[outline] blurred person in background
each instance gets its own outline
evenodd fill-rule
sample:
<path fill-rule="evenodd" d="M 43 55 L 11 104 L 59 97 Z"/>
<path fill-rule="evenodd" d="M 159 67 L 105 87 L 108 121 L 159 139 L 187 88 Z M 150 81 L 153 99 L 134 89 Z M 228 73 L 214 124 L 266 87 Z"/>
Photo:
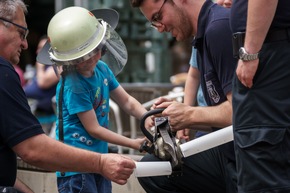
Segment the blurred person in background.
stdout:
<path fill-rule="evenodd" d="M 34 99 L 35 104 L 35 109 L 34 111 L 36 115 L 40 114 L 49 115 L 54 114 L 54 112 L 52 102 L 52 98 L 55 96 L 56 92 L 56 86 L 58 82 L 59 79 L 55 73 L 53 67 L 51 66 L 47 66 L 36 61 L 35 65 L 36 71 L 35 77 L 34 77 L 28 82 L 24 88 L 25 93 L 28 99 Z M 47 36 L 42 36 L 40 39 L 37 47 L 36 54 L 38 54 L 38 53 L 44 45 L 47 40 Z"/>

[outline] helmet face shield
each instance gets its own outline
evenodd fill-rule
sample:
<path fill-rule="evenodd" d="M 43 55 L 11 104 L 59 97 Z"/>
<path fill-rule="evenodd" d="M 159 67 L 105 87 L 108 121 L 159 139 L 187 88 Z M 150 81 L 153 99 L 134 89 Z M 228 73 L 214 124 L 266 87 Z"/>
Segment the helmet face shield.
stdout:
<path fill-rule="evenodd" d="M 105 37 L 106 38 L 104 47 L 103 47 L 102 51 L 103 57 L 102 55 L 102 60 L 105 61 L 116 77 L 122 70 L 127 62 L 128 56 L 126 47 L 123 41 L 116 31 L 109 26 L 107 29 Z"/>

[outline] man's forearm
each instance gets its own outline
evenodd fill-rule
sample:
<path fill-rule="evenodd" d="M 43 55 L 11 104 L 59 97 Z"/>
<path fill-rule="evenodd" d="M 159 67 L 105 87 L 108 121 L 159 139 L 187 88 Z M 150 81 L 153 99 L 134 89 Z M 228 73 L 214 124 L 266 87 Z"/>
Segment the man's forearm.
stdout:
<path fill-rule="evenodd" d="M 228 126 L 232 124 L 232 109 L 230 101 L 226 101 L 216 106 L 200 107 L 193 107 L 195 108 L 194 112 L 195 111 L 193 115 L 196 117 L 192 118 L 194 121 L 193 125 L 201 125 L 211 127 L 215 127 L 222 128 Z"/>
<path fill-rule="evenodd" d="M 248 5 L 248 13 L 247 22 L 246 33 L 245 46 L 244 46 L 248 53 L 255 53 L 259 52 L 265 39 L 267 33 L 274 17 L 278 2 L 278 0 L 249 0 Z"/>
<path fill-rule="evenodd" d="M 49 137 L 44 134 L 41 134 L 30 138 L 13 147 L 13 150 L 26 162 L 35 166 L 54 171 L 70 171 L 90 173 L 98 173 L 111 180 L 117 183 L 122 185 L 126 183 L 128 179 L 133 172 L 135 165 L 134 161 L 130 158 L 121 155 L 115 154 L 104 154 L 96 153 L 89 151 L 69 146 L 55 140 Z"/>
<path fill-rule="evenodd" d="M 69 146 L 50 138 L 44 134 L 38 135 L 28 139 L 13 148 L 15 151 L 23 160 L 32 165 L 54 171 L 58 170 L 59 171 L 72 171 L 92 172 L 99 173 L 100 170 L 99 165 L 99 160 L 101 155 Z M 91 171 L 94 167 L 95 171 Z"/>
<path fill-rule="evenodd" d="M 232 124 L 232 94 L 233 93 L 229 92 L 226 97 L 227 97 L 227 100 L 220 104 L 215 106 L 203 107 L 196 107 L 196 109 L 192 115 L 193 115 L 192 120 L 196 121 L 192 124 L 195 125 L 200 125 L 205 126 L 222 128 L 228 126 Z"/>

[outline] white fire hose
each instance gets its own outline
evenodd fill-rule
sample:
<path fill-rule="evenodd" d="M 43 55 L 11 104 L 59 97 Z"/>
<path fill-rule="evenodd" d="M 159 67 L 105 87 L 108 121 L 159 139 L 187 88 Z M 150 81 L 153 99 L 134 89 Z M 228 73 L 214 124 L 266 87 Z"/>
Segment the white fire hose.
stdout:
<path fill-rule="evenodd" d="M 184 158 L 212 148 L 229 142 L 233 140 L 233 126 L 229 126 L 210 133 L 188 142 L 180 145 L 180 148 Z M 172 169 L 171 165 L 169 161 L 159 161 L 157 162 L 136 162 L 136 167 L 134 172 L 136 177 L 156 176 L 169 175 L 172 173 Z"/>

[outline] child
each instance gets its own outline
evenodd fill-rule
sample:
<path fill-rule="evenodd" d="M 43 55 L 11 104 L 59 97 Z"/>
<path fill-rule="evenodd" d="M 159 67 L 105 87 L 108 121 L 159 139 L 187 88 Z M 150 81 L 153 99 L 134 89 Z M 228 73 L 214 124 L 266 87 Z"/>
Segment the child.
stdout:
<path fill-rule="evenodd" d="M 131 139 L 113 132 L 108 129 L 109 101 L 110 96 L 127 113 L 140 119 L 146 110 L 138 101 L 127 93 L 118 82 L 113 73 L 106 63 L 100 60 L 102 54 L 106 48 L 106 55 L 112 53 L 123 68 L 121 57 L 127 54 L 125 49 L 119 50 L 112 45 L 122 46 L 122 42 L 114 42 L 121 38 L 112 29 L 116 24 L 111 20 L 115 14 L 110 10 L 106 13 L 104 17 L 109 17 L 110 25 L 108 25 L 103 21 L 95 19 L 96 11 L 92 12 L 80 7 L 71 7 L 63 10 L 56 14 L 49 23 L 48 32 L 51 47 L 46 52 L 48 51 L 52 60 L 58 66 L 62 66 L 61 78 L 57 86 L 56 97 L 58 112 L 58 117 L 56 133 L 57 138 L 66 144 L 101 153 L 108 153 L 108 142 L 115 144 L 129 147 L 138 150 L 146 139 Z M 57 180 L 59 192 L 87 192 L 110 193 L 112 188 L 109 180 L 98 174 L 86 173 L 64 172 L 57 172 Z M 151 125 L 151 121 L 148 119 L 146 125 Z M 118 55 L 117 52 L 123 52 Z"/>

